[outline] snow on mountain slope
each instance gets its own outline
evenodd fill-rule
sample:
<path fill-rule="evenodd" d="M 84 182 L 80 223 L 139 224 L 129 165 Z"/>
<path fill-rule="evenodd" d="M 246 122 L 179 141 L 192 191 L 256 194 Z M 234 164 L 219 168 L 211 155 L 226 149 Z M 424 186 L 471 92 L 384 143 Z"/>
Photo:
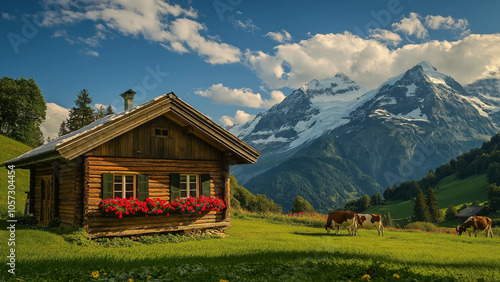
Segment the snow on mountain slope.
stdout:
<path fill-rule="evenodd" d="M 498 123 L 500 123 L 500 79 L 488 78 L 490 79 L 482 79 L 474 82 L 464 87 L 467 92 L 468 93 L 462 97 L 469 101 L 473 105 L 474 105 L 481 115 L 487 117 L 491 115 L 494 120 Z"/>
<path fill-rule="evenodd" d="M 229 131 L 258 149 L 263 150 L 270 148 L 285 151 L 299 146 L 308 141 L 316 139 L 327 131 L 337 127 L 348 122 L 349 113 L 371 98 L 365 87 L 353 81 L 343 74 L 337 74 L 335 77 L 321 80 L 313 80 L 293 92 L 279 104 L 275 105 L 268 111 L 260 114 L 253 120 L 243 125 L 230 128 Z"/>

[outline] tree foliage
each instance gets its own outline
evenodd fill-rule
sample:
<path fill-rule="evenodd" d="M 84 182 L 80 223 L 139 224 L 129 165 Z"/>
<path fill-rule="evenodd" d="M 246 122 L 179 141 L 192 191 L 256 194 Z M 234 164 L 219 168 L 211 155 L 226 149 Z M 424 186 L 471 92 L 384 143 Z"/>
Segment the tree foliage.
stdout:
<path fill-rule="evenodd" d="M 297 213 L 303 212 L 308 213 L 316 213 L 315 209 L 314 208 L 307 200 L 300 196 L 296 196 L 294 199 L 291 210 L 292 214 Z"/>
<path fill-rule="evenodd" d="M 425 191 L 431 187 L 435 187 L 440 180 L 455 173 L 458 178 L 464 178 L 476 174 L 486 173 L 490 184 L 495 183 L 500 186 L 500 133 L 496 133 L 489 141 L 483 143 L 481 147 L 472 149 L 468 152 L 461 155 L 438 167 L 433 172 L 432 170 L 424 177 L 417 182 L 419 188 Z M 383 193 L 385 200 L 408 200 L 416 196 L 416 185 L 411 180 L 400 184 L 389 187 Z"/>
<path fill-rule="evenodd" d="M 388 213 L 384 216 L 383 217 L 383 225 L 387 227 L 393 227 L 393 222 L 390 212 L 386 212 Z"/>
<path fill-rule="evenodd" d="M 457 213 L 457 212 L 456 208 L 452 205 L 450 205 L 447 209 L 445 213 L 445 220 L 454 220 Z"/>
<path fill-rule="evenodd" d="M 30 146 L 36 147 L 44 143 L 43 135 L 40 129 L 41 123 L 45 120 L 46 112 L 46 105 L 40 89 L 32 78 L 26 79 L 22 77 L 19 79 L 14 79 L 7 77 L 0 78 L 0 134 L 1 134 Z"/>
<path fill-rule="evenodd" d="M 79 129 L 105 116 L 113 113 L 111 106 L 109 106 L 105 109 L 101 106 L 100 108 L 94 109 L 91 105 L 93 101 L 89 94 L 88 89 L 82 89 L 77 95 L 77 99 L 74 101 L 75 105 L 70 111 L 69 118 L 61 123 L 59 131 L 59 136 L 61 136 L 71 132 Z"/>
<path fill-rule="evenodd" d="M 412 222 L 430 222 L 430 215 L 427 206 L 423 191 L 419 188 L 417 191 L 417 195 L 416 196 L 414 205 L 412 219 L 411 217 Z"/>
<path fill-rule="evenodd" d="M 274 203 L 273 199 L 269 200 L 265 195 L 259 194 L 255 195 L 243 187 L 238 185 L 236 178 L 232 175 L 230 175 L 230 196 L 231 206 L 235 208 L 239 208 L 255 212 L 263 212 L 282 213 L 282 209 L 281 205 Z"/>
<path fill-rule="evenodd" d="M 493 162 L 489 164 L 487 170 L 487 177 L 488 183 L 499 185 L 500 185 L 500 164 L 496 162 Z"/>
<path fill-rule="evenodd" d="M 489 207 L 494 210 L 499 210 L 500 208 L 500 187 L 494 184 L 490 184 L 488 188 L 487 195 L 488 199 Z"/>
<path fill-rule="evenodd" d="M 361 212 L 371 207 L 371 197 L 366 194 L 360 198 L 359 199 L 347 202 L 341 209 L 346 211 L 350 211 Z"/>
<path fill-rule="evenodd" d="M 442 221 L 443 221 L 443 215 L 441 211 L 440 210 L 438 201 L 436 196 L 432 188 L 429 188 L 426 192 L 427 197 L 426 198 L 426 202 L 429 213 L 430 218 L 430 222 L 434 223 L 438 223 Z"/>
<path fill-rule="evenodd" d="M 381 198 L 379 194 L 373 194 L 370 199 L 370 204 L 373 206 L 377 205 L 381 205 L 382 203 L 382 202 Z"/>

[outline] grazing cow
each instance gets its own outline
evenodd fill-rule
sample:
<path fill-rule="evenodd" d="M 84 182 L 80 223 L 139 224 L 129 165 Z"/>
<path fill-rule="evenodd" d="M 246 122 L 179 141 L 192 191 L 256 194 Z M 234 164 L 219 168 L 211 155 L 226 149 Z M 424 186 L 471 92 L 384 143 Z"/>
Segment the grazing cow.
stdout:
<path fill-rule="evenodd" d="M 477 236 L 477 230 L 481 231 L 485 231 L 486 235 L 486 239 L 487 238 L 491 235 L 492 239 L 493 237 L 492 225 L 492 221 L 489 217 L 477 216 L 471 216 L 463 223 L 459 226 L 455 226 L 458 235 L 461 235 L 462 233 L 467 231 L 470 237 L 471 235 L 472 234 L 466 230 L 469 228 L 472 228 L 476 238 Z"/>
<path fill-rule="evenodd" d="M 340 226 L 347 226 L 349 234 L 353 236 L 357 234 L 357 228 L 356 213 L 349 211 L 333 211 L 329 214 L 325 228 L 329 234 L 330 230 L 336 228 L 336 234 L 339 235 Z"/>
<path fill-rule="evenodd" d="M 384 233 L 384 229 L 382 221 L 382 216 L 379 214 L 356 214 L 358 228 L 364 228 L 369 229 L 374 227 L 378 230 L 378 234 L 380 237 L 381 233 L 383 237 Z"/>

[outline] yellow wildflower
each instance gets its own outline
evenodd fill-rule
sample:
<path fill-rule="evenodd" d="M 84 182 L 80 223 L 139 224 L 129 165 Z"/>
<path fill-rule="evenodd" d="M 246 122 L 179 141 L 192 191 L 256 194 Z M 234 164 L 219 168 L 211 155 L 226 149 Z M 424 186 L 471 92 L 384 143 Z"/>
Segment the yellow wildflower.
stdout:
<path fill-rule="evenodd" d="M 99 271 L 93 271 L 91 274 L 93 278 L 97 279 L 99 276 Z"/>
<path fill-rule="evenodd" d="M 148 275 L 147 280 L 149 280 L 153 277 L 151 276 L 149 276 Z"/>
<path fill-rule="evenodd" d="M 134 282 L 134 280 L 132 279 L 128 279 L 127 282 Z"/>
<path fill-rule="evenodd" d="M 369 274 L 364 274 L 361 278 L 361 280 L 369 280 L 371 278 Z"/>
<path fill-rule="evenodd" d="M 220 279 L 219 282 L 229 282 L 229 281 L 224 279 Z"/>
<path fill-rule="evenodd" d="M 393 278 L 396 278 L 397 279 L 401 277 L 397 274 L 393 274 Z"/>

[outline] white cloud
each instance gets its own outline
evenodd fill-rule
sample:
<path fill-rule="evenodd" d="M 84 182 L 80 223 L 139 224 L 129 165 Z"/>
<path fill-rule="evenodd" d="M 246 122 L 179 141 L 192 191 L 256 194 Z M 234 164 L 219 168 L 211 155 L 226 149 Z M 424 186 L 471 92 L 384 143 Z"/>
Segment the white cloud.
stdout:
<path fill-rule="evenodd" d="M 45 140 L 49 137 L 53 139 L 58 137 L 59 129 L 61 124 L 64 120 L 68 119 L 70 110 L 60 106 L 54 103 L 46 103 L 47 108 L 46 113 L 46 119 L 41 125 L 41 130 L 44 136 Z"/>
<path fill-rule="evenodd" d="M 206 30 L 205 26 L 193 20 L 185 18 L 180 18 L 172 22 L 170 28 L 172 37 L 170 47 L 177 50 L 186 46 L 195 51 L 200 55 L 206 57 L 205 61 L 211 64 L 222 64 L 239 62 L 241 53 L 239 49 L 226 43 L 220 43 L 210 40 L 208 40 L 199 33 L 200 30 Z M 174 45 L 177 44 L 177 49 Z M 185 47 L 183 50 L 187 50 Z"/>
<path fill-rule="evenodd" d="M 297 88 L 313 79 L 320 79 L 332 77 L 339 72 L 343 72 L 352 79 L 372 88 L 377 87 L 390 77 L 400 74 L 423 60 L 429 61 L 440 71 L 451 76 L 461 83 L 465 84 L 486 76 L 490 73 L 500 69 L 500 34 L 480 35 L 472 34 L 456 41 L 431 41 L 419 44 L 408 44 L 395 49 L 390 49 L 384 44 L 373 39 L 364 39 L 350 33 L 346 32 L 341 34 L 317 34 L 306 40 L 291 44 L 280 44 L 274 48 L 274 53 L 256 52 L 247 51 L 245 55 L 245 62 L 270 89 L 278 89 L 284 87 Z"/>
<path fill-rule="evenodd" d="M 60 30 L 56 30 L 53 34 L 52 37 L 56 38 L 61 37 L 67 37 L 68 35 L 67 36 L 67 31 L 64 29 L 58 29 Z"/>
<path fill-rule="evenodd" d="M 172 5 L 162 0 L 129 1 L 125 0 L 115 1 L 109 0 L 103 1 L 92 0 L 88 1 L 73 2 L 69 5 L 62 5 L 59 11 L 45 11 L 43 23 L 46 27 L 65 24 L 74 24 L 86 20 L 97 22 L 96 28 L 97 34 L 89 38 L 77 37 L 77 40 L 93 47 L 99 46 L 99 40 L 106 38 L 102 32 L 105 28 L 109 31 L 115 30 L 126 36 L 141 36 L 150 41 L 156 42 L 171 51 L 184 53 L 192 51 L 205 58 L 206 63 L 215 64 L 235 63 L 240 61 L 241 52 L 238 48 L 225 43 L 221 43 L 207 36 L 202 35 L 207 29 L 204 25 L 194 20 L 198 15 L 193 8 L 185 9 L 178 5 Z"/>
<path fill-rule="evenodd" d="M 208 89 L 195 91 L 195 93 L 201 96 L 206 97 L 212 100 L 217 104 L 234 105 L 246 107 L 257 108 L 262 108 L 267 109 L 271 107 L 275 104 L 280 103 L 286 96 L 280 91 L 275 90 L 271 92 L 271 98 L 267 100 L 262 99 L 261 93 L 253 93 L 251 89 L 246 88 L 236 89 L 231 89 L 222 85 L 221 83 L 210 86 Z"/>
<path fill-rule="evenodd" d="M 220 121 L 223 126 L 231 126 L 236 125 L 243 124 L 255 118 L 255 115 L 252 115 L 245 112 L 241 110 L 237 110 L 237 111 L 234 117 L 224 116 L 221 117 L 219 121 Z"/>
<path fill-rule="evenodd" d="M 98 110 L 99 109 L 102 107 L 104 111 L 106 111 L 109 105 L 99 104 L 101 103 L 96 103 L 94 106 L 94 108 Z M 116 110 L 116 108 L 112 106 L 111 106 L 113 111 L 115 112 Z"/>
<path fill-rule="evenodd" d="M 282 43 L 286 42 L 291 41 L 292 37 L 291 37 L 290 33 L 283 29 L 282 30 L 281 32 L 269 32 L 263 36 L 267 36 L 269 37 L 275 41 Z"/>
<path fill-rule="evenodd" d="M 402 38 L 396 33 L 387 30 L 381 29 L 374 29 L 370 30 L 370 38 L 372 38 L 378 41 L 387 43 L 388 44 L 396 46 L 397 45 L 402 41 Z"/>
<path fill-rule="evenodd" d="M 471 32 L 468 28 L 469 24 L 467 19 L 453 19 L 451 16 L 445 17 L 439 15 L 433 16 L 434 15 L 429 15 L 425 17 L 425 23 L 428 28 L 435 30 L 440 29 L 461 31 L 461 36 L 466 36 Z"/>
<path fill-rule="evenodd" d="M 332 77 L 339 72 L 343 72 L 354 77 L 359 77 L 370 84 L 387 78 L 386 70 L 392 65 L 394 58 L 387 46 L 373 39 L 366 40 L 347 32 L 340 34 L 318 34 L 308 39 L 299 42 L 279 45 L 274 48 L 275 54 L 268 54 L 261 51 L 253 52 L 247 51 L 245 55 L 246 62 L 252 70 L 254 70 L 262 81 L 271 88 L 275 89 L 284 87 L 297 88 L 313 79 L 320 79 Z"/>
<path fill-rule="evenodd" d="M 16 19 L 17 18 L 13 15 L 7 14 L 9 13 L 2 12 L 2 17 L 3 19 L 12 21 Z"/>
<path fill-rule="evenodd" d="M 246 19 L 245 21 L 232 19 L 233 24 L 237 27 L 240 28 L 241 28 L 250 32 L 256 32 L 254 31 L 261 29 L 254 24 L 252 19 Z"/>
<path fill-rule="evenodd" d="M 466 29 L 468 26 L 468 21 L 465 19 L 453 19 L 451 16 L 445 17 L 439 15 L 435 16 L 431 15 L 429 15 L 425 17 L 425 24 L 431 29 Z"/>
<path fill-rule="evenodd" d="M 424 26 L 421 21 L 422 17 L 417 14 L 412 12 L 409 18 L 404 18 L 398 23 L 393 23 L 392 26 L 393 27 L 395 31 L 401 31 L 407 35 L 414 35 L 418 38 L 422 39 L 428 37 L 428 32 L 426 28 Z"/>
<path fill-rule="evenodd" d="M 81 49 L 83 50 L 79 50 L 78 52 L 84 54 L 88 56 L 97 57 L 99 56 L 99 53 L 96 51 L 88 49 Z"/>

